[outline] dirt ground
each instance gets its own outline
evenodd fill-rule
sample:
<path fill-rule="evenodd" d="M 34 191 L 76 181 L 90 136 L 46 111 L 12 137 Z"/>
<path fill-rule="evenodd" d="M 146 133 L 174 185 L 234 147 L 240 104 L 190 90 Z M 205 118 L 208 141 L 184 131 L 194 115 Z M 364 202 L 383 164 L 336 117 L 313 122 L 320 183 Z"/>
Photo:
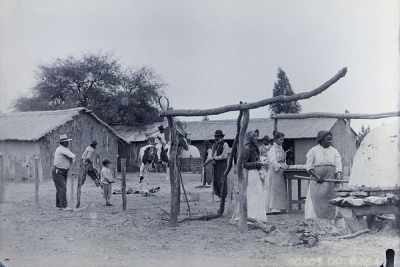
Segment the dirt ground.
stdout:
<path fill-rule="evenodd" d="M 259 230 L 250 230 L 245 233 L 240 233 L 237 226 L 230 224 L 227 216 L 209 221 L 190 221 L 180 223 L 178 227 L 171 227 L 167 221 L 162 220 L 161 208 L 170 211 L 170 187 L 163 174 L 151 174 L 148 180 L 149 187 L 161 187 L 160 191 L 151 196 L 136 194 L 127 194 L 127 211 L 122 211 L 122 194 L 112 194 L 113 207 L 106 207 L 100 191 L 89 178 L 83 188 L 81 204 L 83 209 L 73 212 L 61 211 L 55 207 L 55 188 L 52 180 L 42 181 L 39 188 L 40 207 L 36 208 L 34 197 L 34 183 L 24 182 L 6 182 L 6 202 L 0 205 L 0 260 L 6 267 L 49 266 L 67 267 L 84 266 L 235 266 L 379 266 L 385 261 L 385 250 L 392 247 L 396 252 L 395 265 L 400 266 L 400 252 L 397 232 L 390 228 L 390 223 L 381 222 L 369 233 L 353 239 L 339 239 L 331 233 L 320 234 L 318 243 L 313 248 L 302 245 L 291 247 L 274 245 L 264 241 L 267 234 Z M 190 203 L 193 216 L 218 211 L 219 202 L 213 202 L 210 188 L 194 188 L 201 184 L 199 174 L 184 173 L 183 178 L 187 192 L 199 193 L 200 201 Z M 268 221 L 276 226 L 276 231 L 285 231 L 292 228 L 304 219 L 303 211 L 296 211 L 290 214 L 268 216 Z M 129 174 L 127 178 L 127 188 L 136 188 L 138 181 L 137 174 Z M 188 216 L 186 203 L 181 202 L 181 218 Z M 112 187 L 120 190 L 120 180 Z"/>

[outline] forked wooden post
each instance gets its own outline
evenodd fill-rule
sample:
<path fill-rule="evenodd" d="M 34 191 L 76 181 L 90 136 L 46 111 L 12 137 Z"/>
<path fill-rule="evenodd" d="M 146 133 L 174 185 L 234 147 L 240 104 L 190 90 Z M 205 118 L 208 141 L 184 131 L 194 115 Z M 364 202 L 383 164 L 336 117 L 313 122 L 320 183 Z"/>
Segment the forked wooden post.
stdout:
<path fill-rule="evenodd" d="M 37 207 L 39 207 L 39 196 L 38 192 L 39 188 L 39 160 L 40 159 L 36 158 L 34 160 L 34 166 L 35 184 L 35 202 Z"/>
<path fill-rule="evenodd" d="M 243 110 L 243 118 L 239 136 L 238 156 L 237 165 L 238 175 L 239 197 L 240 202 L 239 215 L 239 229 L 241 232 L 245 232 L 248 230 L 247 219 L 247 175 L 245 175 L 243 167 L 244 149 L 244 138 L 248 127 L 249 119 L 249 110 Z"/>
<path fill-rule="evenodd" d="M 180 212 L 180 186 L 179 171 L 177 161 L 177 156 L 178 144 L 177 139 L 176 126 L 174 122 L 172 117 L 168 116 L 168 120 L 170 131 L 170 140 L 172 140 L 170 156 L 169 165 L 170 163 L 170 172 L 171 194 L 171 226 L 178 226 L 178 216 Z"/>
<path fill-rule="evenodd" d="M 4 170 L 4 162 L 3 155 L 4 154 L 0 153 L 0 203 L 4 203 L 5 201 L 5 193 Z"/>
<path fill-rule="evenodd" d="M 126 210 L 127 201 L 126 194 L 126 159 L 122 158 L 121 159 L 121 182 L 122 200 L 122 210 Z"/>

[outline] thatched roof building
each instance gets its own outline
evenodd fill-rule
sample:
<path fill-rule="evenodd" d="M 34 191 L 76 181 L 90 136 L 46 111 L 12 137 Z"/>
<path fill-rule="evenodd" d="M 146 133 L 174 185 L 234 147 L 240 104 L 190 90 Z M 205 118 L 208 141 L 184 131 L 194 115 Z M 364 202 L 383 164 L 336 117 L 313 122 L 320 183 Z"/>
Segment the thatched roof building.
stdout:
<path fill-rule="evenodd" d="M 6 179 L 21 180 L 29 180 L 34 178 L 34 158 L 39 159 L 39 179 L 50 179 L 54 155 L 55 150 L 59 144 L 59 138 L 61 134 L 65 134 L 72 139 L 70 146 L 71 151 L 77 155 L 77 159 L 71 169 L 71 173 L 79 171 L 80 158 L 85 149 L 94 138 L 98 141 L 98 146 L 96 150 L 96 156 L 95 165 L 100 166 L 100 162 L 103 157 L 109 157 L 113 162 L 117 162 L 118 152 L 118 143 L 127 143 L 127 141 L 113 129 L 101 120 L 93 113 L 85 108 L 75 108 L 64 110 L 10 113 L 0 114 L 0 151 L 4 156 L 5 175 Z"/>

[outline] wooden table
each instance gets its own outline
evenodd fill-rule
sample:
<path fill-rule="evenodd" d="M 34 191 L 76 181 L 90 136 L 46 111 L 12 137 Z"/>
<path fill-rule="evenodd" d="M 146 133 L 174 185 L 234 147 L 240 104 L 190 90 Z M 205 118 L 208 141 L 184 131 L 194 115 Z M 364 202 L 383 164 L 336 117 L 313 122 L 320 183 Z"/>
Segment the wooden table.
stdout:
<path fill-rule="evenodd" d="M 309 177 L 309 173 L 304 169 L 287 169 L 289 170 L 284 170 L 285 178 L 287 179 L 288 183 L 288 199 L 289 207 L 288 212 L 292 212 L 292 205 L 294 204 L 298 204 L 298 208 L 300 211 L 301 207 L 301 204 L 305 204 L 305 198 L 307 197 L 302 197 L 301 194 L 301 178 L 295 178 L 294 175 L 302 176 L 306 176 Z M 292 180 L 297 180 L 298 194 L 297 200 L 293 200 L 292 191 Z"/>

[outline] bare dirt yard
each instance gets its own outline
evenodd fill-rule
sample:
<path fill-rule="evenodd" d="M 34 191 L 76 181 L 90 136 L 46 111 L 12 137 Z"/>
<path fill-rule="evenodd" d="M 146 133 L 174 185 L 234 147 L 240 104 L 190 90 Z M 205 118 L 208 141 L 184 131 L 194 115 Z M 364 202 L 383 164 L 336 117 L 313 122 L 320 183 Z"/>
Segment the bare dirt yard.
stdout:
<path fill-rule="evenodd" d="M 55 188 L 52 180 L 40 181 L 39 194 L 40 208 L 36 207 L 34 195 L 34 182 L 6 182 L 6 202 L 0 205 L 0 262 L 7 267 L 52 266 L 62 267 L 89 266 L 230 266 L 379 266 L 385 261 L 385 250 L 392 247 L 396 252 L 395 265 L 400 264 L 398 234 L 392 227 L 390 222 L 378 222 L 370 233 L 351 239 L 337 239 L 342 232 L 332 233 L 322 226 L 318 230 L 318 241 L 314 247 L 300 246 L 278 246 L 265 241 L 267 234 L 259 230 L 250 230 L 245 233 L 240 233 L 237 226 L 229 224 L 228 216 L 208 221 L 188 221 L 180 223 L 178 227 L 171 227 L 168 221 L 162 220 L 161 208 L 170 211 L 170 187 L 163 174 L 151 174 L 148 180 L 149 187 L 160 187 L 160 191 L 151 196 L 136 194 L 127 194 L 127 211 L 122 211 L 122 194 L 112 194 L 113 207 L 106 207 L 100 189 L 88 178 L 82 192 L 81 210 L 72 212 L 61 211 L 55 207 Z M 214 213 L 218 210 L 219 202 L 212 201 L 211 188 L 195 188 L 201 184 L 199 174 L 183 173 L 183 178 L 187 192 L 199 193 L 200 201 L 190 202 L 192 215 Z M 290 214 L 268 215 L 268 221 L 276 226 L 276 231 L 286 231 L 305 221 L 303 211 L 296 211 Z M 136 188 L 138 181 L 137 174 L 129 174 L 127 178 L 127 188 Z M 181 218 L 188 216 L 186 202 L 181 202 Z M 120 180 L 117 180 L 112 189 L 120 189 Z"/>

